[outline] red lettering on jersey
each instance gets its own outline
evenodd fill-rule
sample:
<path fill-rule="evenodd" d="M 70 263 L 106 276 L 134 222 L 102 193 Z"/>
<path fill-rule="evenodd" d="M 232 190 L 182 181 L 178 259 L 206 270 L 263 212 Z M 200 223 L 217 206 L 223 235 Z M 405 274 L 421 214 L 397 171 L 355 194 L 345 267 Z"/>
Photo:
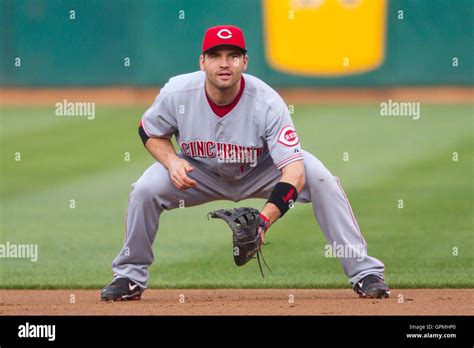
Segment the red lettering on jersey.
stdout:
<path fill-rule="evenodd" d="M 260 155 L 264 152 L 264 148 L 250 147 L 228 143 L 210 141 L 200 140 L 195 141 L 181 142 L 180 146 L 184 155 L 188 157 L 214 158 L 216 157 L 223 160 L 231 160 L 227 163 L 253 163 L 259 155 Z"/>
<path fill-rule="evenodd" d="M 190 155 L 188 150 L 189 146 L 186 142 L 182 142 L 184 143 L 181 143 L 181 148 L 185 156 L 189 157 Z"/>
<path fill-rule="evenodd" d="M 231 144 L 231 150 L 230 157 L 233 161 L 234 160 L 237 158 L 238 154 L 238 146 L 233 144 L 232 146 Z"/>
<path fill-rule="evenodd" d="M 217 152 L 216 156 L 221 159 L 225 158 L 223 156 L 222 146 L 222 143 L 218 143 L 220 142 L 216 143 Z"/>
<path fill-rule="evenodd" d="M 230 150 L 231 152 L 232 144 L 227 143 L 225 144 L 224 145 L 224 159 L 226 159 L 230 158 L 231 155 L 229 154 Z"/>
<path fill-rule="evenodd" d="M 214 142 L 212 141 L 207 141 L 206 144 L 206 156 L 209 158 L 213 158 L 215 155 L 212 149 L 214 146 Z"/>
<path fill-rule="evenodd" d="M 191 157 L 195 157 L 196 156 L 195 141 L 191 141 L 190 143 L 189 141 L 189 144 L 191 152 Z"/>
<path fill-rule="evenodd" d="M 197 156 L 200 157 L 205 157 L 204 149 L 205 143 L 204 141 L 198 141 L 196 142 L 197 150 Z"/>
<path fill-rule="evenodd" d="M 230 158 L 233 160 L 235 160 L 237 156 L 238 148 L 238 146 L 234 144 L 232 144 L 231 147 Z"/>
<path fill-rule="evenodd" d="M 243 160 L 245 155 L 244 156 L 245 147 L 238 145 L 236 147 L 236 159 L 241 160 Z"/>
<path fill-rule="evenodd" d="M 247 160 L 252 157 L 252 147 L 247 147 L 244 150 L 244 154 L 246 160 L 247 158 Z"/>

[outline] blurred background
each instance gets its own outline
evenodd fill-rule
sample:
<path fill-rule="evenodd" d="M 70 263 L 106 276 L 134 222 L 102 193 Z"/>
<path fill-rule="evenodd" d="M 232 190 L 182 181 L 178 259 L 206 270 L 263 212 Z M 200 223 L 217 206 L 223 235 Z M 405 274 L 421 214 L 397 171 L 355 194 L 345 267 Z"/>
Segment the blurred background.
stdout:
<path fill-rule="evenodd" d="M 198 69 L 198 58 L 204 32 L 208 27 L 224 23 L 238 25 L 244 30 L 251 62 L 248 72 L 257 75 L 272 86 L 382 86 L 405 85 L 469 85 L 473 83 L 473 2 L 469 0 L 394 0 L 269 0 L 265 1 L 243 0 L 166 1 L 162 0 L 71 1 L 53 0 L 2 0 L 0 10 L 2 31 L 1 36 L 1 85 L 7 86 L 159 86 L 164 84 L 169 77 Z M 21 69 L 14 65 L 14 57 L 21 58 Z"/>
<path fill-rule="evenodd" d="M 372 255 L 386 262 L 388 283 L 394 287 L 473 287 L 474 260 L 473 165 L 474 2 L 470 0 L 225 0 L 175 1 L 153 0 L 0 0 L 0 198 L 0 243 L 35 244 L 39 249 L 38 260 L 0 257 L 0 288 L 97 288 L 106 284 L 112 275 L 110 265 L 123 243 L 125 214 L 130 186 L 153 161 L 143 147 L 137 133 L 138 121 L 169 77 L 197 70 L 203 31 L 213 25 L 232 24 L 244 29 L 250 60 L 248 73 L 257 76 L 279 91 L 288 103 L 304 149 L 313 153 L 342 181 Z M 272 228 L 265 253 L 275 272 L 263 281 L 255 264 L 238 269 L 232 262 L 230 232 L 220 223 L 206 220 L 206 213 L 217 208 L 249 205 L 259 208 L 264 202 L 255 200 L 238 203 L 220 202 L 165 213 L 155 245 L 155 262 L 151 269 L 151 287 L 348 287 L 337 259 L 323 257 L 326 243 L 309 205 L 300 204 Z M 416 103 L 421 113 L 398 116 L 382 114 L 382 105 L 392 103 Z M 58 104 L 89 103 L 95 114 L 58 115 Z"/>

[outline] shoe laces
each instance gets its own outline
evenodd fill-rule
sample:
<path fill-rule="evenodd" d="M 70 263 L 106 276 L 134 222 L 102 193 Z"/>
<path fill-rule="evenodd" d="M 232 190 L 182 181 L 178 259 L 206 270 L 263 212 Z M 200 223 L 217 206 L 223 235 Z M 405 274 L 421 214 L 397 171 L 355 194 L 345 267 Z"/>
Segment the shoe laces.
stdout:
<path fill-rule="evenodd" d="M 125 278 L 118 278 L 114 280 L 113 280 L 110 286 L 119 287 L 127 287 L 129 283 L 133 283 L 132 282 Z M 135 284 L 134 282 L 133 284 Z"/>

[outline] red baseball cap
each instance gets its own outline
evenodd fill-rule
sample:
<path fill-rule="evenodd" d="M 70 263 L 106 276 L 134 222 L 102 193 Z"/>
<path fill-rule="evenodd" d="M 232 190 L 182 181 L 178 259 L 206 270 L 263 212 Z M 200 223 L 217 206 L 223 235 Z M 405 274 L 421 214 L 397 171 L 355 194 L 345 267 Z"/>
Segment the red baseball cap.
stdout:
<path fill-rule="evenodd" d="M 244 36 L 242 30 L 236 26 L 228 25 L 221 25 L 219 26 L 212 27 L 206 30 L 204 37 L 202 47 L 202 52 L 205 52 L 214 47 L 221 45 L 230 45 L 235 46 L 241 49 L 246 52 Z"/>

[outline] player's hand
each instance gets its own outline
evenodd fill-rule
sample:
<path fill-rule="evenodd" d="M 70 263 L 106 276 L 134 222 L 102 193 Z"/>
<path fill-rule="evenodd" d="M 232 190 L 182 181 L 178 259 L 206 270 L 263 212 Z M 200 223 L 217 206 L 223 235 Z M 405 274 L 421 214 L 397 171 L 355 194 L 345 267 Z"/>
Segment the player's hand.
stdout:
<path fill-rule="evenodd" d="M 169 171 L 170 178 L 172 182 L 177 188 L 181 190 L 185 190 L 197 186 L 197 182 L 194 180 L 188 177 L 186 173 L 192 172 L 194 168 L 189 164 L 189 162 L 184 159 L 179 158 L 171 162 L 168 169 Z"/>

